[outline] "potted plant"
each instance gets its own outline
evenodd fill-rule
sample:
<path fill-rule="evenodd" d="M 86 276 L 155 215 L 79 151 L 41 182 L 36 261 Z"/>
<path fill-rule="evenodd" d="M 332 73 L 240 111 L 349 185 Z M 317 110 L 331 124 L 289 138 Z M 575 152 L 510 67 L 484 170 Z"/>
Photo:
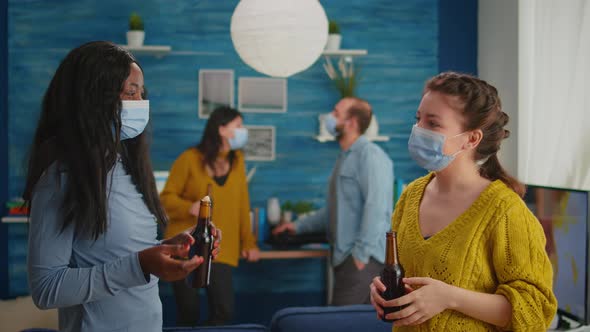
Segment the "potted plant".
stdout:
<path fill-rule="evenodd" d="M 311 212 L 315 210 L 315 207 L 313 203 L 306 201 L 299 201 L 293 205 L 293 212 L 297 214 L 299 218 L 300 217 Z"/>
<path fill-rule="evenodd" d="M 356 89 L 359 81 L 359 69 L 357 65 L 355 68 L 352 58 L 347 56 L 341 56 L 336 67 L 334 66 L 330 57 L 326 57 L 326 60 L 324 64 L 324 68 L 327 74 L 334 84 L 341 98 L 350 97 L 354 97 L 356 93 Z M 365 133 L 366 136 L 370 137 L 374 137 L 378 136 L 379 127 L 375 114 L 373 114 L 370 124 Z M 325 130 L 323 125 L 320 125 L 321 130 Z M 320 133 L 320 136 L 325 135 L 327 133 Z M 320 120 L 321 123 L 324 120 Z"/>
<path fill-rule="evenodd" d="M 289 202 L 288 199 L 282 206 L 282 222 L 291 222 L 293 217 L 293 205 L 290 200 Z"/>
<path fill-rule="evenodd" d="M 133 47 L 140 47 L 143 45 L 145 36 L 144 25 L 141 16 L 136 13 L 131 13 L 129 20 L 129 30 L 127 33 L 127 42 L 128 46 Z"/>
<path fill-rule="evenodd" d="M 338 50 L 340 49 L 341 39 L 340 28 L 337 22 L 330 20 L 329 22 L 328 35 L 328 39 L 325 48 L 325 50 L 331 51 L 329 50 Z"/>
<path fill-rule="evenodd" d="M 346 56 L 341 56 L 335 68 L 330 57 L 326 57 L 326 60 L 323 66 L 327 74 L 334 84 L 339 93 L 341 98 L 350 97 L 355 97 L 356 89 L 359 79 L 359 71 L 358 67 L 355 68 L 352 57 Z"/>

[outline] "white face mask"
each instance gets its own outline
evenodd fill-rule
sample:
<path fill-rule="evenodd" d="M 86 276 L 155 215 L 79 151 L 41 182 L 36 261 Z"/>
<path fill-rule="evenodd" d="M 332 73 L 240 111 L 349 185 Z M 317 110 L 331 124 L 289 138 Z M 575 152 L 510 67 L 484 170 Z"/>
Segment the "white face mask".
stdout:
<path fill-rule="evenodd" d="M 427 129 L 421 128 L 414 124 L 408 143 L 408 148 L 410 155 L 416 162 L 420 166 L 430 171 L 441 171 L 449 165 L 462 150 L 457 151 L 451 155 L 444 154 L 443 150 L 445 141 L 448 139 L 460 136 L 468 132 L 466 132 L 452 136 L 448 138 L 444 135 Z"/>
<path fill-rule="evenodd" d="M 248 138 L 248 129 L 243 127 L 239 127 L 241 128 L 235 128 L 234 131 L 234 137 L 230 139 L 229 138 L 229 142 L 231 150 L 234 150 L 241 149 L 247 144 Z"/>
<path fill-rule="evenodd" d="M 339 132 L 337 128 L 337 120 L 332 113 L 329 113 L 324 116 L 324 124 L 326 129 L 330 135 L 335 136 L 339 136 Z"/>
<path fill-rule="evenodd" d="M 121 140 L 135 138 L 143 132 L 149 120 L 149 100 L 122 100 L 121 121 Z"/>

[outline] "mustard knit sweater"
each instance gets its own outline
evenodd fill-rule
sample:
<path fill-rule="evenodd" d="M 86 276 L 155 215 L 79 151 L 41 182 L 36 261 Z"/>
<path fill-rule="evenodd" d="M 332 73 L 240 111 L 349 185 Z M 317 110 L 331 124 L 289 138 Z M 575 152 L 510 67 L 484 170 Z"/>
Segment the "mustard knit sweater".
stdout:
<path fill-rule="evenodd" d="M 552 292 L 552 267 L 545 250 L 545 236 L 541 225 L 519 196 L 499 180 L 492 182 L 466 211 L 445 228 L 426 240 L 421 235 L 418 219 L 420 203 L 426 186 L 435 175 L 432 173 L 411 183 L 402 195 L 396 206 L 392 220 L 392 229 L 398 232 L 399 257 L 408 277 L 430 277 L 458 287 L 484 293 L 500 294 L 506 297 L 512 305 L 512 317 L 508 326 L 499 328 L 452 310 L 445 310 L 421 325 L 394 328 L 395 332 L 412 331 L 490 331 L 501 330 L 524 331 L 545 331 L 556 311 L 557 302 Z"/>
<path fill-rule="evenodd" d="M 165 238 L 169 238 L 188 229 L 196 224 L 197 218 L 189 213 L 189 209 L 194 202 L 198 201 L 207 194 L 207 185 L 212 183 L 213 209 L 212 214 L 213 222 L 222 232 L 221 250 L 215 261 L 237 267 L 241 249 L 256 249 L 256 240 L 251 230 L 250 215 L 250 205 L 246 177 L 245 163 L 242 151 L 237 151 L 230 173 L 224 185 L 220 187 L 208 174 L 203 163 L 203 155 L 195 148 L 191 148 L 182 153 L 173 164 L 166 183 L 160 197 L 163 206 L 169 218 L 169 222 L 165 231 Z"/>

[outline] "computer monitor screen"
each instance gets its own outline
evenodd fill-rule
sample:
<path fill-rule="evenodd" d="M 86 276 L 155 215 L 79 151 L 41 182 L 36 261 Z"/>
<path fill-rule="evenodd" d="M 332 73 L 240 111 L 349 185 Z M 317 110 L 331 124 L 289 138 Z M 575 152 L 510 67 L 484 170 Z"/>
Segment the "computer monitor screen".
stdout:
<path fill-rule="evenodd" d="M 588 294 L 587 274 L 588 270 L 588 225 L 589 201 L 588 192 L 532 186 L 528 186 L 525 201 L 531 210 L 542 224 L 547 241 L 546 250 L 553 266 L 554 273 L 553 280 L 553 289 L 558 301 L 558 308 L 559 312 L 579 321 L 587 323 L 589 318 L 587 314 Z"/>

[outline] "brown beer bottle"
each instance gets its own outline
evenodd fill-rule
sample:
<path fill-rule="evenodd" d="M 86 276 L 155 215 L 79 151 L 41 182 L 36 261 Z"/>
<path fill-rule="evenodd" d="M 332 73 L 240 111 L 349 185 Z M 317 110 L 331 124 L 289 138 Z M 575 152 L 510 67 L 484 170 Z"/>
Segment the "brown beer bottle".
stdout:
<path fill-rule="evenodd" d="M 398 298 L 405 295 L 405 287 L 403 282 L 404 274 L 404 270 L 399 260 L 397 245 L 397 233 L 392 231 L 386 233 L 386 259 L 385 266 L 381 273 L 380 277 L 382 282 L 387 289 L 382 293 L 382 297 L 386 300 L 390 300 Z M 404 307 L 384 307 L 384 315 L 382 319 L 385 322 L 393 322 L 393 320 L 384 318 L 387 314 L 401 310 Z"/>
<path fill-rule="evenodd" d="M 209 183 L 207 196 L 203 197 L 200 202 L 200 206 L 199 215 L 195 229 L 191 235 L 192 235 L 195 240 L 189 251 L 189 259 L 193 258 L 196 255 L 203 257 L 204 259 L 203 263 L 194 270 L 186 277 L 186 281 L 189 286 L 193 288 L 203 288 L 208 286 L 210 282 L 210 275 L 213 247 L 214 239 L 210 231 L 211 223 L 211 213 L 212 207 L 211 190 L 211 186 Z"/>

